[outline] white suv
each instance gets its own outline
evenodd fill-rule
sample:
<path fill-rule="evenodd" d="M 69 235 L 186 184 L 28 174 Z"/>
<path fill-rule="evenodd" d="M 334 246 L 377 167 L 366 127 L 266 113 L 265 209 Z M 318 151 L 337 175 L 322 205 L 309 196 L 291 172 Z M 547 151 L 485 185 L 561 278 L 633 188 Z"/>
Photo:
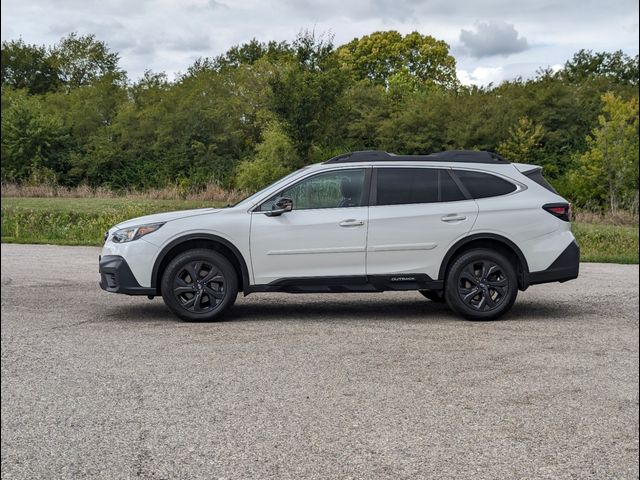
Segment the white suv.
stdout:
<path fill-rule="evenodd" d="M 100 260 L 101 286 L 106 291 L 135 295 L 162 296 L 168 307 L 183 320 L 217 320 L 233 305 L 238 292 L 289 292 L 293 293 L 378 292 L 389 290 L 417 290 L 432 301 L 445 301 L 457 313 L 471 320 L 493 320 L 511 309 L 518 292 L 534 284 L 566 281 L 578 277 L 579 251 L 570 227 L 570 206 L 542 177 L 540 167 L 509 162 L 490 152 L 450 151 L 423 156 L 401 156 L 378 151 L 348 153 L 296 171 L 235 205 L 220 209 L 207 208 L 152 215 L 123 222 L 108 231 Z"/>

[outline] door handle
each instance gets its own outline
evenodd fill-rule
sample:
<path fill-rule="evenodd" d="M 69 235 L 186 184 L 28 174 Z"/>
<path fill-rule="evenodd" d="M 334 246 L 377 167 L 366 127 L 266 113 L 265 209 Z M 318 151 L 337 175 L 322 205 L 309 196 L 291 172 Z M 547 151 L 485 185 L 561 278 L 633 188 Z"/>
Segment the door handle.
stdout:
<path fill-rule="evenodd" d="M 444 216 L 440 219 L 444 222 L 458 222 L 463 221 L 467 219 L 467 217 L 463 215 L 453 214 L 448 215 Z"/>
<path fill-rule="evenodd" d="M 347 227 L 360 226 L 364 225 L 365 223 L 363 220 L 349 219 L 345 220 L 344 220 L 339 223 L 339 226 L 343 227 Z"/>

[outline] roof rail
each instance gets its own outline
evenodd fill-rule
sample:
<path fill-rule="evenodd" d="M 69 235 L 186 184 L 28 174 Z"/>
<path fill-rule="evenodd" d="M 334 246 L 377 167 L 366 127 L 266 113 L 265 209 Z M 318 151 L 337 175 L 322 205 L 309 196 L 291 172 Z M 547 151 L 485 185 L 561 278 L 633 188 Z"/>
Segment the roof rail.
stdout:
<path fill-rule="evenodd" d="M 323 162 L 327 164 L 340 163 L 370 162 L 387 161 L 393 162 L 400 161 L 419 161 L 446 162 L 479 163 L 504 164 L 510 162 L 499 155 L 495 153 L 486 151 L 454 150 L 439 152 L 426 155 L 398 155 L 389 153 L 382 151 L 370 150 L 372 151 L 357 151 L 339 155 Z"/>

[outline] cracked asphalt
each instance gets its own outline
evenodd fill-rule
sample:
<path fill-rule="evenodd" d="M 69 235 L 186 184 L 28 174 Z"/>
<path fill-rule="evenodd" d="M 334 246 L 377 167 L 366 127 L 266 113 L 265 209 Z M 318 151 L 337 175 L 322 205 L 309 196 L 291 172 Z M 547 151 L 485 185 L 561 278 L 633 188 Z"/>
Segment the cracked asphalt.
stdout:
<path fill-rule="evenodd" d="M 227 321 L 220 323 L 183 323 L 172 316 L 161 300 L 108 294 L 98 289 L 97 248 L 2 244 L 1 251 L 1 371 L 1 450 L 3 479 L 139 478 L 304 479 L 448 479 L 471 478 L 638 479 L 638 266 L 584 264 L 578 281 L 537 286 L 521 293 L 511 313 L 503 321 L 475 323 L 457 319 L 445 306 L 429 302 L 416 292 L 330 295 L 255 294 L 239 300 Z"/>

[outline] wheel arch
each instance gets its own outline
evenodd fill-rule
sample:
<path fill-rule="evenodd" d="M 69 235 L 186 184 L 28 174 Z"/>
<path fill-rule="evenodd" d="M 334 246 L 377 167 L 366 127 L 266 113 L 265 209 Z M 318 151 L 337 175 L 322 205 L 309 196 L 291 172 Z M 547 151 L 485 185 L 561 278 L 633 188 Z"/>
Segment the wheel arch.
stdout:
<path fill-rule="evenodd" d="M 505 253 L 514 260 L 518 278 L 518 286 L 520 290 L 526 290 L 529 285 L 529 270 L 528 263 L 524 255 L 520 249 L 514 242 L 503 236 L 497 234 L 487 233 L 477 233 L 464 238 L 455 243 L 448 251 L 443 259 L 439 270 L 438 279 L 444 281 L 449 267 L 454 259 L 460 254 L 474 248 L 483 248 L 496 249 Z"/>
<path fill-rule="evenodd" d="M 214 250 L 222 254 L 230 261 L 237 273 L 239 282 L 238 289 L 240 291 L 246 292 L 250 284 L 249 274 L 246 262 L 237 247 L 227 240 L 216 235 L 201 233 L 196 233 L 183 236 L 173 240 L 161 250 L 154 263 L 151 276 L 151 288 L 154 288 L 159 296 L 161 293 L 160 288 L 162 276 L 169 262 L 179 254 L 188 250 L 196 248 L 206 248 Z"/>

